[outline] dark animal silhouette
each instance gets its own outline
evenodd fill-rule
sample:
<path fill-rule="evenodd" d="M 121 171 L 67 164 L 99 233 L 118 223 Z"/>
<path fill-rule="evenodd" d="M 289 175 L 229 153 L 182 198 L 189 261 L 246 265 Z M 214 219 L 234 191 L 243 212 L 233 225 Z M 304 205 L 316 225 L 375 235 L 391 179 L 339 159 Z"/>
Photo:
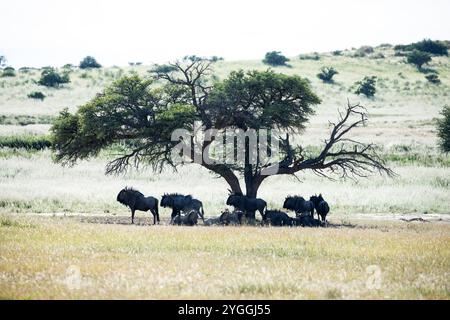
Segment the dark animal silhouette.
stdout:
<path fill-rule="evenodd" d="M 291 219 L 287 214 L 287 213 L 277 210 L 266 210 L 263 219 L 262 223 L 263 225 L 282 226 L 289 226 L 293 225 L 293 223 Z"/>
<path fill-rule="evenodd" d="M 293 210 L 296 214 L 298 216 L 306 214 L 310 214 L 313 219 L 314 215 L 314 204 L 312 201 L 308 201 L 303 198 L 304 197 L 298 196 L 288 196 L 285 200 L 283 206 L 284 209 Z"/>
<path fill-rule="evenodd" d="M 321 194 L 318 195 L 320 196 L 316 196 L 316 195 L 310 197 L 310 201 L 314 203 L 315 209 L 318 215 L 318 219 L 320 215 L 320 217 L 323 222 L 326 222 L 326 217 L 330 210 L 328 203 L 324 200 Z"/>
<path fill-rule="evenodd" d="M 234 208 L 244 212 L 247 218 L 251 220 L 255 220 L 255 211 L 259 211 L 262 217 L 264 217 L 264 211 L 267 205 L 266 201 L 262 199 L 258 198 L 250 198 L 236 193 L 234 194 L 230 194 L 225 204 L 235 207 Z"/>
<path fill-rule="evenodd" d="M 225 210 L 224 210 L 219 218 L 219 222 L 224 225 L 236 225 L 241 224 L 242 217 L 244 213 L 241 211 L 235 211 L 231 212 L 227 209 Z"/>
<path fill-rule="evenodd" d="M 159 217 L 158 206 L 158 199 L 150 196 L 146 197 L 140 192 L 131 188 L 127 188 L 122 189 L 117 196 L 117 201 L 124 205 L 129 207 L 131 211 L 132 217 L 131 215 L 132 224 L 134 224 L 134 218 L 136 210 L 142 211 L 146 211 L 150 210 L 153 215 L 153 224 L 160 221 Z"/>
<path fill-rule="evenodd" d="M 309 215 L 305 215 L 293 218 L 289 218 L 291 219 L 291 224 L 292 226 L 311 227 L 317 227 L 322 226 L 322 223 L 318 220 L 313 218 L 308 214 Z"/>
<path fill-rule="evenodd" d="M 192 210 L 191 210 L 186 213 L 181 213 L 177 215 L 172 219 L 172 223 L 174 224 L 181 225 L 193 226 L 197 224 L 198 220 L 198 211 L 194 209 Z"/>
<path fill-rule="evenodd" d="M 172 208 L 171 220 L 173 220 L 176 216 L 181 214 L 181 212 L 186 213 L 194 209 L 204 222 L 204 214 L 202 202 L 194 198 L 190 195 L 183 195 L 174 193 L 172 194 L 163 194 L 161 201 L 161 206 L 165 208 L 167 207 Z"/>

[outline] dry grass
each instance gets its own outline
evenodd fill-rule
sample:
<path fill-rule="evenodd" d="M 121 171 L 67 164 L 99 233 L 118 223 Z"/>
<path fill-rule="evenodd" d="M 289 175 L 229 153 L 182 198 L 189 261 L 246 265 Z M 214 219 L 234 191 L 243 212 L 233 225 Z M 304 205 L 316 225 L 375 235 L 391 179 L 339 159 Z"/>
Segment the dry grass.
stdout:
<path fill-rule="evenodd" d="M 204 227 L 132 226 L 122 225 L 89 224 L 67 220 L 36 218 L 20 219 L 3 216 L 0 231 L 0 297 L 19 299 L 129 298 L 172 299 L 180 298 L 199 299 L 305 299 L 448 299 L 450 295 L 450 256 L 449 239 L 450 225 L 446 223 L 430 223 L 380 222 L 318 229 L 312 228 Z"/>

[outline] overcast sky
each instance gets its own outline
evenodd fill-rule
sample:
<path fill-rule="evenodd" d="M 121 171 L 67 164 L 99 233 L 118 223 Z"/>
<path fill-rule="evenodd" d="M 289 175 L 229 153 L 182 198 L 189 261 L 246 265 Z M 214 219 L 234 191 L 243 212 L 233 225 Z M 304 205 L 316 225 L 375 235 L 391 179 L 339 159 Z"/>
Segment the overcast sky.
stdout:
<path fill-rule="evenodd" d="M 78 64 L 82 57 L 93 54 L 102 65 L 124 65 L 131 61 L 139 61 L 145 63 L 168 61 L 189 54 L 222 56 L 229 60 L 246 59 L 261 59 L 267 51 L 278 50 L 289 56 L 312 51 L 325 51 L 385 43 L 408 43 L 426 38 L 450 40 L 450 0 L 314 0 L 306 1 L 270 0 L 251 1 L 241 0 L 193 0 L 187 1 L 165 0 L 161 1 L 121 0 L 0 0 L 0 53 L 6 56 L 9 64 L 15 67 L 52 65 L 60 66 L 66 63 Z"/>

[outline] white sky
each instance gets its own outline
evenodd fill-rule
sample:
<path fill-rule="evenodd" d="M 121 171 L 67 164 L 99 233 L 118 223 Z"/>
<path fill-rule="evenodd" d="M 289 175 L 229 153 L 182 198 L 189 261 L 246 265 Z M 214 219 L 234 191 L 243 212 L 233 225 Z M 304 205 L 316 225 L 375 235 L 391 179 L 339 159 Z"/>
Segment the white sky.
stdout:
<path fill-rule="evenodd" d="M 66 63 L 77 64 L 85 55 L 94 55 L 102 65 L 126 65 L 129 61 L 152 62 L 162 62 L 178 58 L 188 54 L 222 56 L 229 60 L 246 59 L 261 59 L 267 51 L 278 50 L 289 56 L 312 51 L 325 51 L 385 43 L 408 43 L 426 38 L 450 40 L 450 0 L 312 0 L 308 1 L 270 0 L 251 1 L 241 0 L 195 0 L 185 1 L 167 0 L 161 1 L 121 0 L 0 0 L 0 54 L 6 55 L 9 64 L 16 67 L 53 65 L 60 66 Z"/>

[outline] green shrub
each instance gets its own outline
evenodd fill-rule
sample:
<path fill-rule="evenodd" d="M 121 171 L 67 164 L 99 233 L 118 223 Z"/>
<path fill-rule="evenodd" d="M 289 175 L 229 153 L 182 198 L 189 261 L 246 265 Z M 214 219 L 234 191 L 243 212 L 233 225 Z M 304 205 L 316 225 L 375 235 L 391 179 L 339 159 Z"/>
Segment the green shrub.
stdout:
<path fill-rule="evenodd" d="M 333 81 L 333 79 L 332 79 L 334 75 L 338 74 L 338 70 L 337 72 L 333 67 L 322 67 L 320 73 L 317 74 L 317 77 L 326 83 L 332 83 Z"/>
<path fill-rule="evenodd" d="M 14 77 L 16 76 L 15 69 L 12 67 L 7 67 L 5 68 L 4 68 L 2 73 L 1 76 L 4 77 Z"/>
<path fill-rule="evenodd" d="M 367 96 L 368 97 L 372 97 L 375 95 L 376 91 L 376 86 L 375 88 L 376 80 L 376 76 L 367 76 L 363 78 L 363 80 L 356 82 L 357 88 L 355 92 L 357 94 L 363 94 Z"/>
<path fill-rule="evenodd" d="M 97 62 L 95 58 L 91 56 L 87 56 L 81 61 L 79 67 L 82 69 L 97 68 L 101 68 L 101 65 Z"/>
<path fill-rule="evenodd" d="M 429 82 L 433 84 L 440 84 L 441 82 L 437 74 L 431 73 L 433 74 L 426 75 L 425 77 L 428 81 Z"/>
<path fill-rule="evenodd" d="M 319 54 L 315 52 L 316 53 L 310 54 L 303 54 L 299 55 L 299 59 L 302 60 L 316 60 L 314 61 L 320 60 L 320 56 Z"/>
<path fill-rule="evenodd" d="M 416 50 L 411 51 L 407 56 L 407 62 L 414 65 L 419 69 L 422 69 L 422 66 L 427 63 L 431 61 L 431 56 L 429 53 L 421 51 L 414 49 Z"/>
<path fill-rule="evenodd" d="M 287 61 L 289 61 L 289 59 L 287 58 L 278 51 L 273 51 L 271 52 L 267 52 L 263 61 L 263 63 L 273 66 L 285 66 Z"/>
<path fill-rule="evenodd" d="M 331 53 L 335 56 L 339 56 L 342 55 L 342 51 L 340 50 L 336 50 Z"/>
<path fill-rule="evenodd" d="M 60 74 L 53 68 L 49 68 L 47 67 L 46 69 L 45 67 L 41 73 L 41 76 L 38 82 L 38 84 L 44 86 L 57 88 L 58 87 L 62 84 L 69 83 L 70 81 L 69 76 L 67 72 Z"/>
<path fill-rule="evenodd" d="M 45 149 L 51 147 L 51 139 L 47 136 L 23 135 L 15 135 L 13 136 L 0 136 L 0 148 L 12 148 L 16 149 L 18 148 L 22 148 L 30 150 L 40 150 Z"/>
<path fill-rule="evenodd" d="M 41 92 L 39 91 L 34 91 L 27 95 L 28 97 L 28 98 L 41 100 L 41 101 L 45 99 L 46 96 Z"/>
<path fill-rule="evenodd" d="M 435 55 L 443 55 L 447 56 L 448 54 L 448 47 L 446 43 L 441 41 L 434 41 L 430 39 L 425 39 L 419 42 L 413 43 L 412 43 L 408 45 L 397 45 L 393 48 L 397 51 L 410 51 L 417 50 L 423 52 L 424 52 Z"/>
<path fill-rule="evenodd" d="M 441 150 L 446 153 L 450 152 L 450 107 L 445 105 L 441 113 L 443 117 L 444 118 L 438 119 L 437 126 L 439 141 L 439 145 Z"/>

